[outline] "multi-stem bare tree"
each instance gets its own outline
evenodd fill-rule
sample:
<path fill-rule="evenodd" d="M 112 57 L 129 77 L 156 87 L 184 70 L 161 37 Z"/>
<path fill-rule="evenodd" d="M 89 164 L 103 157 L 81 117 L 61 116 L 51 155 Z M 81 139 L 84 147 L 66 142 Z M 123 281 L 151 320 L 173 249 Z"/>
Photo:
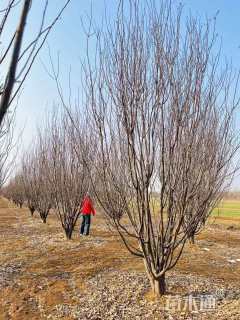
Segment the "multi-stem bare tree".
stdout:
<path fill-rule="evenodd" d="M 51 190 L 49 183 L 49 164 L 48 151 L 47 136 L 43 134 L 39 129 L 37 136 L 34 142 L 34 146 L 29 152 L 24 154 L 21 161 L 21 169 L 4 189 L 3 192 L 7 197 L 11 199 L 15 202 L 15 198 L 19 198 L 18 193 L 23 198 L 32 215 L 36 209 L 39 213 L 43 223 L 46 223 L 47 218 L 51 208 L 53 207 L 53 193 Z"/>
<path fill-rule="evenodd" d="M 88 123 L 92 138 L 99 142 L 99 147 L 91 161 L 95 166 L 94 171 L 100 183 L 93 185 L 96 195 L 107 216 L 130 252 L 143 259 L 152 288 L 156 296 L 166 293 L 165 273 L 175 266 L 182 254 L 186 241 L 201 229 L 233 174 L 232 160 L 239 147 L 233 127 L 234 112 L 239 103 L 236 92 L 237 78 L 228 65 L 222 66 L 220 54 L 216 49 L 215 21 L 206 21 L 204 25 L 192 16 L 183 21 L 181 8 L 174 8 L 170 1 L 162 1 L 157 8 L 149 1 L 145 7 L 141 7 L 138 1 L 127 1 L 129 11 L 125 14 L 126 2 L 120 1 L 118 15 L 114 25 L 107 25 L 106 30 L 99 33 L 95 60 L 89 57 L 84 66 L 86 75 L 84 82 L 86 93 L 86 105 L 92 112 L 92 117 Z"/>
<path fill-rule="evenodd" d="M 50 187 L 49 182 L 49 174 L 48 149 L 47 136 L 39 130 L 34 150 L 33 151 L 33 158 L 31 163 L 33 168 L 32 173 L 32 182 L 33 190 L 35 197 L 36 205 L 36 209 L 39 213 L 43 223 L 46 223 L 47 218 L 49 214 L 50 210 L 53 206 L 53 193 Z"/>
<path fill-rule="evenodd" d="M 36 162 L 33 158 L 31 154 L 25 154 L 22 160 L 22 166 L 21 170 L 22 174 L 22 183 L 24 190 L 24 195 L 26 202 L 26 204 L 30 211 L 32 216 L 33 216 L 34 213 L 38 206 L 38 200 L 39 196 L 38 191 L 38 182 L 35 175 L 36 166 Z"/>
<path fill-rule="evenodd" d="M 47 0 L 42 1 L 42 12 L 39 12 L 39 27 L 36 33 L 32 35 L 32 39 L 30 42 L 24 41 L 26 33 L 33 32 L 32 24 L 27 24 L 28 19 L 31 14 L 32 8 L 37 2 L 33 0 L 2 0 L 0 6 L 0 61 L 1 71 L 0 94 L 0 125 L 9 107 L 20 91 L 40 50 L 43 46 L 49 34 L 61 16 L 65 8 L 67 7 L 71 0 L 65 0 L 53 19 L 49 22 L 48 13 L 49 1 Z M 17 23 L 15 21 L 15 15 L 17 15 Z M 16 23 L 14 27 L 11 26 Z"/>
<path fill-rule="evenodd" d="M 11 179 L 7 186 L 3 189 L 3 195 L 10 200 L 14 202 L 13 203 L 21 208 L 22 208 L 23 205 L 25 200 L 24 195 L 24 190 L 22 182 L 22 176 L 21 172 L 18 172 L 15 176 L 15 177 Z"/>
<path fill-rule="evenodd" d="M 84 147 L 82 142 L 80 146 L 75 144 L 74 133 L 74 129 L 65 111 L 60 114 L 54 113 L 53 114 L 49 122 L 48 129 L 44 131 L 50 133 L 48 141 L 49 147 L 49 173 L 50 188 L 52 192 L 55 206 L 55 211 L 65 232 L 67 239 L 71 239 L 73 231 L 80 213 L 80 209 L 81 203 L 88 189 L 90 181 L 88 175 L 88 171 L 84 162 L 78 155 L 85 155 L 82 151 Z M 76 148 L 81 150 L 81 152 L 76 153 Z"/>

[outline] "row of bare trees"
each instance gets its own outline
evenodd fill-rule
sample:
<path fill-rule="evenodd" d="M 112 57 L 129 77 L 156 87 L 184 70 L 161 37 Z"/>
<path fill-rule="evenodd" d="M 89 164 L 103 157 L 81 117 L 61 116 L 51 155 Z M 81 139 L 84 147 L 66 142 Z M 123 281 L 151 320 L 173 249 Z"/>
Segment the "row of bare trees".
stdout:
<path fill-rule="evenodd" d="M 85 102 L 74 111 L 65 100 L 58 74 L 53 71 L 64 112 L 52 114 L 39 134 L 33 151 L 23 162 L 23 175 L 26 198 L 34 189 L 33 207 L 46 214 L 51 206 L 57 214 L 67 237 L 71 237 L 79 212 L 78 207 L 85 192 L 90 188 L 104 212 L 106 218 L 131 253 L 143 259 L 152 288 L 156 296 L 166 293 L 165 274 L 175 266 L 182 254 L 187 240 L 194 240 L 195 235 L 200 231 L 234 174 L 233 160 L 240 146 L 234 127 L 234 113 L 239 105 L 238 90 L 238 76 L 234 74 L 229 66 L 222 67 L 220 52 L 216 50 L 215 22 L 207 20 L 204 25 L 191 16 L 184 25 L 182 18 L 182 7 L 175 9 L 169 1 L 162 1 L 158 8 L 151 1 L 143 8 L 137 0 L 127 2 L 128 14 L 124 14 L 126 2 L 120 1 L 116 22 L 112 25 L 108 25 L 102 31 L 90 30 L 88 36 L 95 32 L 97 39 L 95 59 L 89 49 L 89 55 L 83 65 Z"/>
<path fill-rule="evenodd" d="M 55 212 L 65 232 L 67 238 L 71 239 L 73 231 L 80 213 L 80 205 L 90 186 L 89 169 L 86 165 L 86 161 L 80 158 L 84 154 L 88 157 L 88 153 L 92 150 L 83 143 L 76 145 L 75 130 L 66 112 L 54 112 L 47 120 L 44 126 L 38 130 L 38 134 L 34 144 L 34 148 L 23 157 L 20 170 L 18 173 L 5 189 L 5 195 L 19 205 L 19 198 L 21 195 L 21 207 L 24 201 L 32 214 L 37 210 L 43 222 L 46 223 L 48 215 L 51 209 Z"/>
<path fill-rule="evenodd" d="M 22 183 L 22 176 L 18 174 L 8 183 L 7 187 L 3 188 L 2 190 L 2 194 L 7 198 L 13 202 L 13 203 L 21 208 L 22 208 L 25 199 L 24 194 L 24 187 Z"/>

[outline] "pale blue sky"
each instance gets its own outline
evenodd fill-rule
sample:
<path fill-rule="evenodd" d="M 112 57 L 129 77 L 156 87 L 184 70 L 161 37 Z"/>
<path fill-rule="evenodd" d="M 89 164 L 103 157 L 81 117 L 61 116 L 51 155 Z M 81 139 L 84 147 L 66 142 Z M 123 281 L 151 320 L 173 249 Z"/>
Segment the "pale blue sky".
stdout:
<path fill-rule="evenodd" d="M 48 40 L 53 56 L 59 51 L 61 59 L 61 75 L 62 81 L 67 81 L 70 65 L 72 68 L 72 83 L 73 91 L 80 87 L 80 64 L 79 60 L 84 57 L 86 40 L 81 25 L 81 18 L 86 19 L 86 15 L 90 15 L 92 2 L 92 12 L 93 20 L 98 24 L 100 24 L 106 8 L 108 17 L 114 17 L 118 1 L 116 0 L 72 0 L 72 2 L 65 12 L 60 22 L 52 33 Z M 35 64 L 32 70 L 31 75 L 26 82 L 24 88 L 24 92 L 21 96 L 19 103 L 17 114 L 17 127 L 18 129 L 25 124 L 25 130 L 23 136 L 24 145 L 27 146 L 36 132 L 36 125 L 41 122 L 47 109 L 51 108 L 54 101 L 57 101 L 57 95 L 55 85 L 43 68 L 41 61 L 47 65 L 49 60 L 47 47 L 45 46 Z M 219 11 L 217 22 L 217 31 L 222 39 L 222 49 L 223 53 L 228 59 L 232 59 L 233 66 L 240 69 L 240 1 L 234 0 L 185 0 L 180 2 L 186 6 L 184 10 L 187 14 L 189 10 L 203 19 L 207 16 L 212 17 Z M 38 3 L 34 9 L 28 24 L 32 26 L 26 37 L 30 38 L 38 20 L 40 2 L 34 1 Z M 65 1 L 61 0 L 51 0 L 50 16 L 54 14 L 56 6 L 59 6 Z M 240 179 L 236 178 L 233 187 L 240 189 Z M 175 0 L 173 3 L 179 3 L 180 1 Z"/>

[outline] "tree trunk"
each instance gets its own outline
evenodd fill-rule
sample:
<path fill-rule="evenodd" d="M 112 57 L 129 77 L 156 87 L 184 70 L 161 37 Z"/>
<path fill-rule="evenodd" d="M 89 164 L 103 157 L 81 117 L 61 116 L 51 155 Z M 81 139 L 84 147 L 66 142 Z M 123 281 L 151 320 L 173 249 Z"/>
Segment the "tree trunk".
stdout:
<path fill-rule="evenodd" d="M 40 214 L 40 216 L 42 220 L 43 223 L 46 223 L 47 216 L 44 214 Z"/>
<path fill-rule="evenodd" d="M 195 244 L 195 236 L 193 235 L 191 235 L 189 239 L 189 241 L 191 244 Z"/>
<path fill-rule="evenodd" d="M 14 88 L 16 72 L 19 60 L 19 58 L 21 51 L 21 47 L 24 31 L 26 24 L 28 13 L 29 13 L 32 1 L 30 0 L 25 0 L 24 2 L 22 11 L 18 27 L 16 33 L 14 46 L 12 56 L 10 61 L 10 65 L 8 71 L 5 81 L 3 89 L 3 93 L 0 100 L 0 124 L 2 124 L 3 119 L 8 110 L 13 89 Z"/>
<path fill-rule="evenodd" d="M 71 228 L 66 228 L 68 229 L 63 229 L 65 230 L 66 238 L 69 240 L 71 240 L 72 236 L 73 229 Z"/>
<path fill-rule="evenodd" d="M 154 278 L 150 272 L 149 271 L 147 267 L 147 264 L 144 258 L 144 262 L 148 277 L 150 281 L 151 286 L 153 293 L 156 297 L 159 297 L 165 294 L 166 292 L 166 288 L 165 273 L 159 278 L 158 279 L 154 279 Z"/>
<path fill-rule="evenodd" d="M 166 287 L 165 274 L 164 274 L 158 279 L 154 279 L 152 278 L 150 282 L 151 282 L 151 287 L 153 292 L 156 297 L 159 297 L 165 294 L 166 292 Z"/>
<path fill-rule="evenodd" d="M 33 215 L 35 210 L 36 209 L 32 207 L 28 208 L 30 209 L 31 215 L 32 217 Z"/>

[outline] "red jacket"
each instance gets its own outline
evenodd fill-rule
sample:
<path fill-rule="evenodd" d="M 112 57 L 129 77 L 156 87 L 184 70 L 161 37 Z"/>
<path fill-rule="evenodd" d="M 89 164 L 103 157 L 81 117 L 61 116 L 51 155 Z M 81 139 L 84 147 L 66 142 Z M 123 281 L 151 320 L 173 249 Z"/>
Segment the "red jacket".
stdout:
<path fill-rule="evenodd" d="M 93 207 L 91 199 L 87 196 L 86 196 L 82 203 L 81 209 L 81 213 L 84 215 L 88 215 L 92 214 L 95 215 L 96 213 L 94 208 Z"/>

